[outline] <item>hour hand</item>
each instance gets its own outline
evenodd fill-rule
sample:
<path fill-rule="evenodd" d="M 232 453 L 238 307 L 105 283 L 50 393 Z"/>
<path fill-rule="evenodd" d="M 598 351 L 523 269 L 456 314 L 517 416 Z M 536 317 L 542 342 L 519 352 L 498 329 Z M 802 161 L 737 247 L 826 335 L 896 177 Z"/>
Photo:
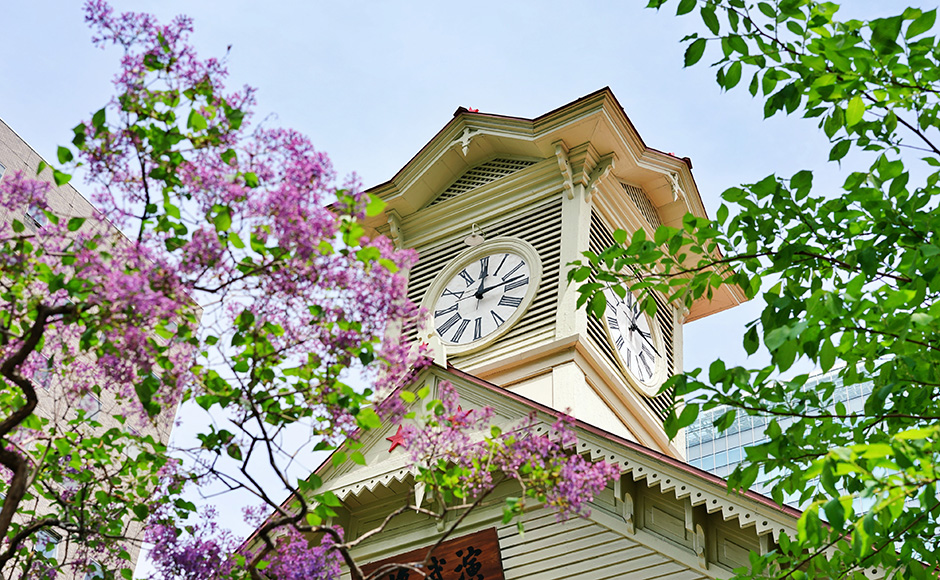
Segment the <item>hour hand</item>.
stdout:
<path fill-rule="evenodd" d="M 634 323 L 630 329 L 631 332 L 636 331 L 650 347 L 657 356 L 662 356 L 658 352 L 645 333 Z"/>
<path fill-rule="evenodd" d="M 477 295 L 478 296 L 482 297 L 482 295 L 489 291 L 499 287 L 513 282 L 524 278 L 523 274 L 500 282 L 491 286 L 481 289 Z"/>

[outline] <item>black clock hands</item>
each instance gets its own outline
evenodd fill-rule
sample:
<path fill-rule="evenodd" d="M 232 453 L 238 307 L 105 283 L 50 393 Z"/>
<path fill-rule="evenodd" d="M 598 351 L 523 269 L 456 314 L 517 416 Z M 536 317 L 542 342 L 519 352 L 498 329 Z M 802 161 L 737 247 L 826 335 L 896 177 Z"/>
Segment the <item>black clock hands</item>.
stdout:
<path fill-rule="evenodd" d="M 488 292 L 501 286 L 512 283 L 525 278 L 524 274 L 515 277 L 504 280 L 498 283 L 488 287 L 482 288 L 476 293 L 469 296 L 466 296 L 457 300 L 457 302 L 468 299 L 472 297 L 477 298 L 478 300 L 482 299 L 483 295 Z"/>
<path fill-rule="evenodd" d="M 485 292 L 484 286 L 485 280 L 488 274 L 488 265 L 489 257 L 487 256 L 481 260 L 481 264 L 480 285 L 475 294 L 474 295 L 478 300 L 482 300 L 483 296 Z"/>
<path fill-rule="evenodd" d="M 655 347 L 650 341 L 647 337 L 646 333 L 641 330 L 633 320 L 630 327 L 629 332 L 636 331 L 650 347 L 657 356 L 661 356 L 658 352 Z"/>

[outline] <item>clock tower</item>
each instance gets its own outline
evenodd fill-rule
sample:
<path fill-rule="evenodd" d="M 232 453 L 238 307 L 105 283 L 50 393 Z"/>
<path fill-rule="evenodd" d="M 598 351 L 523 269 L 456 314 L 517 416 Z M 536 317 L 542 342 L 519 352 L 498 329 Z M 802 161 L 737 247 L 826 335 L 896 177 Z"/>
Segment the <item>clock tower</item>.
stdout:
<path fill-rule="evenodd" d="M 607 87 L 531 120 L 458 109 L 450 122 L 391 180 L 370 190 L 388 203 L 384 213 L 365 224 L 403 248 L 417 249 L 421 261 L 410 271 L 409 296 L 424 307 L 425 316 L 412 331 L 431 346 L 438 364 L 452 366 L 610 432 L 679 458 L 684 454 L 684 442 L 669 443 L 661 424 L 671 402 L 671 394 L 657 392 L 665 379 L 682 367 L 682 324 L 739 304 L 745 297 L 727 286 L 710 300 L 701 299 L 688 311 L 679 311 L 657 295 L 657 316 L 652 320 L 638 308 L 636 295 L 605 290 L 609 308 L 602 319 L 576 307 L 577 289 L 567 284 L 568 263 L 578 261 L 584 251 L 598 252 L 613 244 L 613 231 L 645 229 L 650 237 L 659 225 L 680 227 L 684 214 L 706 215 L 691 172 L 691 161 L 647 147 Z"/>

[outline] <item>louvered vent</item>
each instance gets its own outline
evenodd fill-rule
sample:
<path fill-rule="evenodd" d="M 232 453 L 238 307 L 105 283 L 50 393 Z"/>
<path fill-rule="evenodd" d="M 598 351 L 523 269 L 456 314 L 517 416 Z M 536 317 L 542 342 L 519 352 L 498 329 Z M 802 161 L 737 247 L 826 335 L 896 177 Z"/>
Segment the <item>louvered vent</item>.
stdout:
<path fill-rule="evenodd" d="M 492 182 L 509 175 L 536 163 L 535 161 L 520 160 L 501 158 L 497 158 L 470 169 L 428 205 L 432 206 L 447 201 L 461 194 Z"/>
<path fill-rule="evenodd" d="M 671 377 L 675 372 L 674 345 L 673 310 L 659 294 L 652 293 L 657 305 L 657 320 L 665 346 L 667 373 Z M 589 315 L 588 322 L 588 333 L 589 337 L 615 367 L 619 368 L 619 364 L 602 322 L 593 315 Z M 596 211 L 592 211 L 590 234 L 590 248 L 592 252 L 598 253 L 615 244 L 610 228 L 601 220 Z M 654 397 L 644 398 L 645 402 L 658 417 L 664 420 L 674 399 L 672 390 Z"/>
<path fill-rule="evenodd" d="M 623 183 L 620 184 L 633 201 L 640 212 L 651 226 L 655 229 L 662 225 L 657 211 L 655 207 L 640 187 Z"/>
<path fill-rule="evenodd" d="M 532 244 L 538 252 L 542 262 L 543 270 L 541 282 L 535 298 L 523 317 L 508 333 L 482 352 L 450 358 L 457 367 L 460 360 L 470 364 L 479 356 L 497 356 L 522 349 L 545 337 L 553 338 L 557 304 L 559 269 L 560 265 L 561 203 L 559 199 L 493 224 L 481 223 L 487 239 L 493 239 L 498 236 L 510 236 L 520 238 Z M 409 298 L 418 304 L 436 275 L 458 254 L 467 248 L 460 239 L 447 244 L 427 249 L 420 249 L 420 262 L 411 270 L 409 282 Z"/>

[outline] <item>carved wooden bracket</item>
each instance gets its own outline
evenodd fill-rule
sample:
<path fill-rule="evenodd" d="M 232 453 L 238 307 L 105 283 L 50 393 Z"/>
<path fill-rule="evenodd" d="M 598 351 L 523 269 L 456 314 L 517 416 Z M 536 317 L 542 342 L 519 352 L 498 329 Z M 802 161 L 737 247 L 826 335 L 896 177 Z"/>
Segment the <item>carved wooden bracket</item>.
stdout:
<path fill-rule="evenodd" d="M 635 534 L 635 514 L 634 499 L 632 493 L 624 493 L 623 500 L 622 512 L 625 523 L 625 528 L 628 534 Z"/>
<path fill-rule="evenodd" d="M 568 156 L 568 148 L 563 141 L 558 141 L 554 143 L 555 149 L 555 153 L 564 182 L 565 194 L 570 201 L 574 197 L 573 179 L 571 165 Z"/>
<path fill-rule="evenodd" d="M 389 232 L 389 236 L 396 248 L 400 249 L 403 247 L 404 241 L 401 229 L 401 216 L 393 209 L 386 210 L 387 222 L 390 228 Z"/>
<path fill-rule="evenodd" d="M 467 155 L 470 143 L 476 137 L 481 134 L 480 130 L 469 127 L 464 127 L 464 128 L 460 135 L 456 138 L 452 144 L 452 147 L 460 146 L 463 157 Z"/>
<path fill-rule="evenodd" d="M 679 183 L 679 178 L 678 173 L 673 172 L 669 174 L 669 178 L 673 199 L 672 201 L 676 201 L 684 197 L 684 193 Z"/>
<path fill-rule="evenodd" d="M 708 569 L 708 565 L 706 552 L 705 535 L 703 527 L 701 524 L 695 524 L 695 531 L 693 537 L 693 549 L 698 559 L 699 566 L 703 569 Z"/>
<path fill-rule="evenodd" d="M 615 153 L 611 152 L 601 158 L 592 170 L 588 178 L 588 182 L 586 185 L 586 201 L 590 202 L 592 196 L 596 192 L 601 181 L 606 178 L 615 167 L 617 158 Z"/>

